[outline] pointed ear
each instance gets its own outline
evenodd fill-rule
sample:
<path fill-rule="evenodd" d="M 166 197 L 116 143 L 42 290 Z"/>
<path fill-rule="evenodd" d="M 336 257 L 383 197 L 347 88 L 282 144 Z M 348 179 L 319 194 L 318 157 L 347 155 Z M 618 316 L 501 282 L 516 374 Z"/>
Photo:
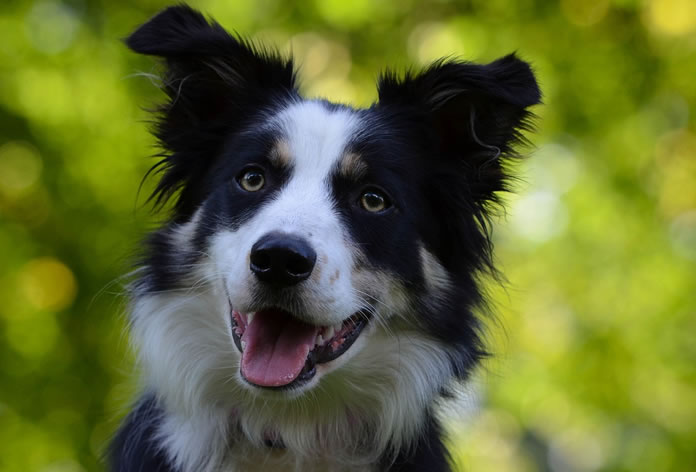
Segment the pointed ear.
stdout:
<path fill-rule="evenodd" d="M 378 82 L 379 106 L 396 106 L 425 118 L 427 130 L 432 138 L 439 157 L 466 169 L 468 183 L 475 199 L 491 199 L 493 191 L 502 189 L 504 178 L 501 160 L 514 154 L 514 145 L 523 141 L 521 131 L 528 129 L 531 115 L 527 108 L 540 102 L 541 94 L 530 66 L 512 54 L 485 65 L 453 61 L 438 61 L 420 74 L 407 73 L 401 80 L 392 72 L 385 73 Z"/>
<path fill-rule="evenodd" d="M 224 139 L 247 124 L 254 117 L 264 112 L 264 108 L 293 98 L 297 94 L 295 73 L 291 59 L 282 59 L 277 53 L 258 49 L 242 39 L 231 35 L 215 22 L 209 22 L 201 13 L 184 5 L 166 8 L 126 38 L 126 45 L 135 52 L 163 58 L 165 68 L 161 86 L 169 99 L 156 112 L 154 132 L 165 152 L 161 161 L 152 168 L 163 174 L 153 196 L 158 204 L 163 203 L 180 188 L 184 189 L 177 202 L 176 211 L 181 214 L 191 211 L 191 184 L 203 178 L 211 167 Z"/>
<path fill-rule="evenodd" d="M 215 22 L 208 22 L 201 13 L 185 5 L 165 9 L 135 31 L 126 39 L 126 43 L 134 52 L 161 57 L 165 60 L 166 70 L 163 80 L 164 89 L 170 100 L 163 109 L 165 116 L 161 125 L 177 128 L 181 131 L 207 129 L 223 116 L 229 125 L 229 116 L 240 118 L 252 105 L 256 109 L 274 100 L 281 100 L 296 93 L 295 76 L 292 59 L 282 60 L 276 53 L 255 49 L 250 43 L 231 35 Z M 165 139 L 163 145 L 169 147 L 169 142 Z"/>

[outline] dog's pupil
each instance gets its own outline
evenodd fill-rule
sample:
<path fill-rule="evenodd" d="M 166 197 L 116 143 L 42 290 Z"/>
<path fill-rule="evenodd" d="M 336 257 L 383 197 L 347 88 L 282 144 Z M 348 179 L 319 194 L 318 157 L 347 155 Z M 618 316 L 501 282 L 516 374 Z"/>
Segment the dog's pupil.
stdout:
<path fill-rule="evenodd" d="M 244 179 L 246 183 L 246 187 L 249 189 L 256 189 L 260 188 L 263 184 L 263 177 L 261 173 L 255 172 L 250 172 L 245 175 Z"/>
<path fill-rule="evenodd" d="M 363 203 L 366 209 L 373 211 L 378 211 L 385 207 L 384 200 L 380 195 L 372 192 L 363 194 Z"/>

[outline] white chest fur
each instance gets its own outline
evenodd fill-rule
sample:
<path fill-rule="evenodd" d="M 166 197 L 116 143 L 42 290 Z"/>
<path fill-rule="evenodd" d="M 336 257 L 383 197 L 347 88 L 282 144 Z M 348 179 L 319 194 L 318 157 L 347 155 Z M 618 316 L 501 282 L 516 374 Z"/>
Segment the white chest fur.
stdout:
<path fill-rule="evenodd" d="M 371 472 L 377 469 L 363 465 L 359 466 L 342 464 L 333 461 L 329 458 L 302 458 L 286 450 L 275 448 L 266 448 L 236 447 L 231 450 L 231 457 L 225 461 L 225 465 L 220 472 L 318 472 Z"/>

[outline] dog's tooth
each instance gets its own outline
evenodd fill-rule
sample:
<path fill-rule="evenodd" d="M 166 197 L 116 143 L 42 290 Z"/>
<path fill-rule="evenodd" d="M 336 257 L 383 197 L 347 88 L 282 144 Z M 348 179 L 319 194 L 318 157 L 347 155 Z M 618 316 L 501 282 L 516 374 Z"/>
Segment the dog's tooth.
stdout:
<path fill-rule="evenodd" d="M 324 329 L 324 335 L 323 335 L 327 340 L 333 338 L 335 333 L 335 330 L 333 326 L 329 326 Z"/>
<path fill-rule="evenodd" d="M 243 352 L 246 348 L 247 344 L 247 342 L 243 340 L 241 342 L 242 350 Z"/>
<path fill-rule="evenodd" d="M 343 327 L 343 323 L 342 322 L 338 322 L 333 328 L 336 333 L 340 332 Z"/>
<path fill-rule="evenodd" d="M 324 341 L 324 340 L 321 334 L 318 334 L 316 338 L 316 345 L 321 346 L 319 345 L 323 345 Z"/>
<path fill-rule="evenodd" d="M 255 312 L 251 312 L 247 314 L 247 325 L 250 325 L 252 322 L 253 318 L 255 314 Z"/>

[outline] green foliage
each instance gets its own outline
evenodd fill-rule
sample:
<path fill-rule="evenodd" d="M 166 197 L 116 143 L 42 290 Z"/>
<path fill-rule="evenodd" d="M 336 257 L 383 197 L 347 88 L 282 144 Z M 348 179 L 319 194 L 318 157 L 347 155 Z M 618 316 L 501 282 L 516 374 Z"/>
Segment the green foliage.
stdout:
<path fill-rule="evenodd" d="M 191 3 L 215 16 L 223 25 L 294 52 L 301 65 L 306 94 L 365 105 L 375 99 L 373 80 L 384 65 L 419 66 L 446 54 L 484 62 L 515 50 L 534 65 L 544 93 L 534 151 L 521 170 L 524 176 L 516 196 L 510 196 L 508 216 L 495 227 L 499 261 L 510 282 L 505 289 L 491 283 L 500 318 L 489 326 L 496 356 L 473 383 L 475 403 L 463 420 L 450 420 L 454 456 L 463 471 L 640 471 L 696 470 L 696 199 L 696 131 L 691 111 L 696 103 L 696 4 L 691 0 L 499 0 L 359 1 L 203 0 Z M 124 335 L 122 284 L 139 237 L 157 221 L 143 202 L 153 182 L 147 180 L 137 200 L 140 179 L 150 165 L 153 141 L 146 131 L 147 114 L 139 106 L 155 103 L 160 96 L 146 75 L 157 71 L 152 62 L 129 53 L 119 40 L 167 3 L 163 0 L 38 0 L 4 0 L 0 6 L 0 306 L 0 471 L 101 471 L 100 452 L 136 389 L 132 382 L 132 358 Z"/>

